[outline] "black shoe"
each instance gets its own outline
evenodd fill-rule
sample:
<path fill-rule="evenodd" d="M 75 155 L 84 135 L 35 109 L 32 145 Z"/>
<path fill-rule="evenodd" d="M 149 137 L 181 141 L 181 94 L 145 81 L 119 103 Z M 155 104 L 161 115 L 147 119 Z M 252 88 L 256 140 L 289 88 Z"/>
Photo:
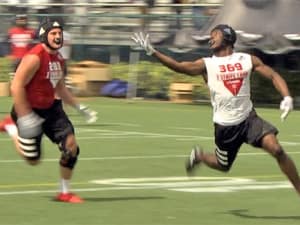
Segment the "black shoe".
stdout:
<path fill-rule="evenodd" d="M 194 146 L 192 150 L 189 157 L 186 162 L 186 172 L 190 174 L 194 171 L 195 167 L 199 165 L 201 162 L 201 160 L 199 160 L 199 155 L 200 155 L 202 151 L 203 150 L 198 147 L 200 146 Z"/>

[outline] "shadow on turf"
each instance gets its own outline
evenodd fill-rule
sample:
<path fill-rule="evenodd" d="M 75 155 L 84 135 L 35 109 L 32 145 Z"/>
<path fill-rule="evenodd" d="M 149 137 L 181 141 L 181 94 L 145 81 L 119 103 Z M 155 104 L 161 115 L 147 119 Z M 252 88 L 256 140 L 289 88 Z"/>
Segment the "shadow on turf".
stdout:
<path fill-rule="evenodd" d="M 85 201 L 96 202 L 108 202 L 117 201 L 121 201 L 144 200 L 153 200 L 164 199 L 164 197 L 157 196 L 145 197 L 133 196 L 131 197 L 104 197 L 94 198 L 96 197 L 90 198 L 84 198 Z"/>
<path fill-rule="evenodd" d="M 100 123 L 88 124 L 83 122 L 81 123 L 74 123 L 75 127 L 97 127 L 95 128 L 100 127 L 119 127 L 122 125 L 118 124 L 114 124 L 104 123 Z"/>
<path fill-rule="evenodd" d="M 127 201 L 146 200 L 153 200 L 166 199 L 163 197 L 159 196 L 143 197 L 137 196 L 133 196 L 131 197 L 97 197 L 90 197 L 83 198 L 85 202 L 105 202 L 122 201 Z M 53 199 L 51 200 L 57 202 L 57 200 Z M 46 197 L 52 199 L 50 198 L 52 197 L 48 196 Z"/>
<path fill-rule="evenodd" d="M 275 215 L 277 216 L 271 215 L 259 215 L 261 216 L 251 214 L 250 215 L 249 210 L 245 209 L 241 209 L 237 210 L 229 210 L 228 213 L 233 215 L 236 216 L 243 218 L 252 219 L 273 219 L 271 220 L 278 219 L 285 219 L 296 220 L 300 220 L 300 216 L 285 216 Z"/>

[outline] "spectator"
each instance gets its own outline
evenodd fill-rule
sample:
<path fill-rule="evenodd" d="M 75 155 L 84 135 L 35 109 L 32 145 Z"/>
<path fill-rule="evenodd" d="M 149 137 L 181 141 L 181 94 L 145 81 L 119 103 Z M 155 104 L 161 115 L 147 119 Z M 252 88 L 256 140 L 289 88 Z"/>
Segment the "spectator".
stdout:
<path fill-rule="evenodd" d="M 28 19 L 26 14 L 17 14 L 15 18 L 15 25 L 8 30 L 8 41 L 10 44 L 10 56 L 12 60 L 13 70 L 15 72 L 17 67 L 19 64 L 22 58 L 33 45 L 33 43 L 35 36 L 35 30 L 31 28 L 28 27 Z"/>

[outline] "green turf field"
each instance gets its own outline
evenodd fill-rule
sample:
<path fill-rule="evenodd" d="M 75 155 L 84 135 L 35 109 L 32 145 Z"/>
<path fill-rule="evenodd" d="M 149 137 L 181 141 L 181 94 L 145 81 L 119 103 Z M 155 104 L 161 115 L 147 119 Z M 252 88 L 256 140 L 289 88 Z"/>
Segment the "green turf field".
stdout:
<path fill-rule="evenodd" d="M 169 224 L 196 225 L 300 225 L 300 198 L 281 173 L 275 161 L 260 150 L 244 145 L 231 171 L 227 174 L 200 167 L 193 178 L 187 177 L 184 168 L 184 162 L 193 145 L 200 144 L 209 151 L 213 151 L 213 129 L 211 121 L 211 107 L 201 105 L 174 104 L 167 102 L 136 101 L 131 102 L 121 99 L 96 98 L 83 101 L 99 112 L 99 119 L 96 124 L 86 125 L 81 117 L 69 107 L 67 110 L 75 126 L 81 151 L 72 186 L 73 190 L 86 200 L 84 204 L 69 204 L 52 201 L 58 189 L 58 163 L 59 153 L 56 147 L 45 138 L 43 142 L 43 162 L 35 168 L 24 163 L 14 151 L 12 142 L 6 134 L 0 134 L 0 180 L 0 225 L 110 225 L 115 224 L 126 225 L 165 225 Z M 260 115 L 278 127 L 280 131 L 279 140 L 300 169 L 300 112 L 295 110 L 284 124 L 279 120 L 280 110 L 257 108 Z M 2 116 L 9 111 L 11 99 L 2 97 L 0 110 Z"/>

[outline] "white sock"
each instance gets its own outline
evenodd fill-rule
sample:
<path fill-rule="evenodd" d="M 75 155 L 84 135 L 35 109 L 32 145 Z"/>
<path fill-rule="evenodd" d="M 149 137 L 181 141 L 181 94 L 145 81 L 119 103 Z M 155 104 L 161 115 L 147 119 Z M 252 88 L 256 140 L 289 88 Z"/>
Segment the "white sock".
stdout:
<path fill-rule="evenodd" d="M 18 135 L 18 131 L 16 125 L 8 124 L 10 125 L 5 125 L 5 127 L 4 127 L 6 131 L 10 137 L 16 137 Z"/>
<path fill-rule="evenodd" d="M 70 185 L 70 180 L 62 179 L 60 181 L 60 192 L 65 194 L 68 193 L 69 193 Z"/>

